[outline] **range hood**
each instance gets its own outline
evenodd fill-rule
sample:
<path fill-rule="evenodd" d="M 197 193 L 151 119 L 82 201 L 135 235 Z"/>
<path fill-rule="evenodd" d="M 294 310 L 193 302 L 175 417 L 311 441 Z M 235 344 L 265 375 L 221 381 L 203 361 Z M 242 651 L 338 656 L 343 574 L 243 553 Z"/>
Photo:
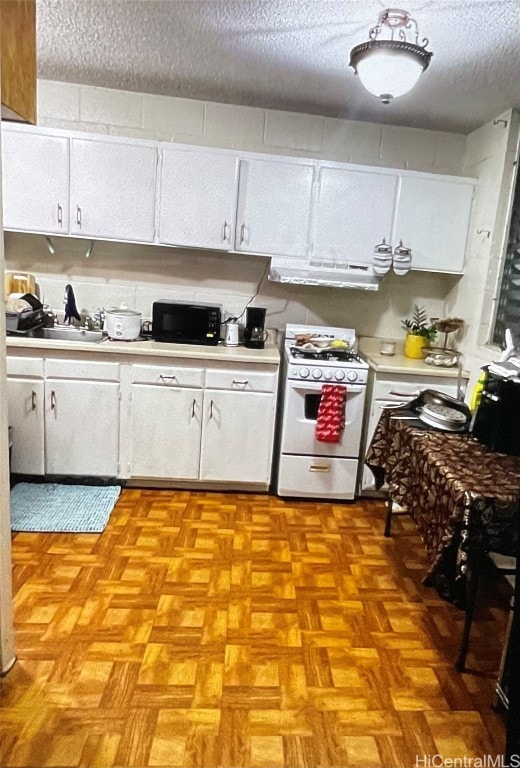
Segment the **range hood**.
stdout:
<path fill-rule="evenodd" d="M 323 286 L 377 291 L 379 287 L 379 279 L 375 274 L 372 265 L 341 262 L 336 262 L 316 260 L 280 259 L 273 257 L 268 278 L 270 281 L 291 284 L 315 286 Z"/>

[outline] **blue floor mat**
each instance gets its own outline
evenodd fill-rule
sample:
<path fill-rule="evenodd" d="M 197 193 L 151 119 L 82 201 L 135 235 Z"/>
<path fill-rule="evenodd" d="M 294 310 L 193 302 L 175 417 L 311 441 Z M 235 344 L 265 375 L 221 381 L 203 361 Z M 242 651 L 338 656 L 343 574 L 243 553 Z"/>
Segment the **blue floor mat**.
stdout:
<path fill-rule="evenodd" d="M 120 486 L 97 486 L 69 485 L 53 483 L 19 483 L 11 490 L 10 498 L 11 530 L 21 532 L 82 532 L 99 533 L 104 530 L 121 491 Z"/>

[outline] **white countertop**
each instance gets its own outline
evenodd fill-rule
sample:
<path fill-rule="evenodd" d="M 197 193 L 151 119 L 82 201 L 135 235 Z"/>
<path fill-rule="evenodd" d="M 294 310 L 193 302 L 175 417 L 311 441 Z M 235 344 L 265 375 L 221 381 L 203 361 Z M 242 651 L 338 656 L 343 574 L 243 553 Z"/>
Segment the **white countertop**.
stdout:
<path fill-rule="evenodd" d="M 280 352 L 277 346 L 273 344 L 267 344 L 263 350 L 247 348 L 242 345 L 235 347 L 227 347 L 222 344 L 215 346 L 162 343 L 151 340 L 124 342 L 106 340 L 96 344 L 92 343 L 42 339 L 21 336 L 6 336 L 7 353 L 13 350 L 39 350 L 42 354 L 49 351 L 72 352 L 81 352 L 84 356 L 99 355 L 107 356 L 112 355 L 129 355 L 145 357 L 176 358 L 256 364 L 280 365 Z"/>
<path fill-rule="evenodd" d="M 384 372 L 388 373 L 456 378 L 458 374 L 458 366 L 448 368 L 426 364 L 422 359 L 413 359 L 405 357 L 403 352 L 404 346 L 404 340 L 396 340 L 396 354 L 392 356 L 382 355 L 380 351 L 382 339 L 371 337 L 360 337 L 358 345 L 359 352 L 376 372 Z M 463 377 L 467 378 L 468 374 L 463 371 Z"/>

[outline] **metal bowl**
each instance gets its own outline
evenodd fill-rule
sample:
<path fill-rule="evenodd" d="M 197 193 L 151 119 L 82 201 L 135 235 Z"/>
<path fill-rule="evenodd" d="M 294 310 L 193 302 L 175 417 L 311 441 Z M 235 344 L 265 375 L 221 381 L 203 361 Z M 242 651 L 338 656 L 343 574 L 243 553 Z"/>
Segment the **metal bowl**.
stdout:
<path fill-rule="evenodd" d="M 438 367 L 452 367 L 458 364 L 461 353 L 455 350 L 437 347 L 422 347 L 422 358 L 426 364 Z"/>

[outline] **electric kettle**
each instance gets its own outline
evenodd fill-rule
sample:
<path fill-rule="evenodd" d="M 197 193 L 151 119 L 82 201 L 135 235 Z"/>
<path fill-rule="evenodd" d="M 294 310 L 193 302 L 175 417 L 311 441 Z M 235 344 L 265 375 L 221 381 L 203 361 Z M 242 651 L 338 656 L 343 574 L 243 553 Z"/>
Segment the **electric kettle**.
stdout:
<path fill-rule="evenodd" d="M 234 322 L 227 322 L 224 343 L 225 346 L 234 347 L 239 345 L 239 327 L 238 323 Z"/>

